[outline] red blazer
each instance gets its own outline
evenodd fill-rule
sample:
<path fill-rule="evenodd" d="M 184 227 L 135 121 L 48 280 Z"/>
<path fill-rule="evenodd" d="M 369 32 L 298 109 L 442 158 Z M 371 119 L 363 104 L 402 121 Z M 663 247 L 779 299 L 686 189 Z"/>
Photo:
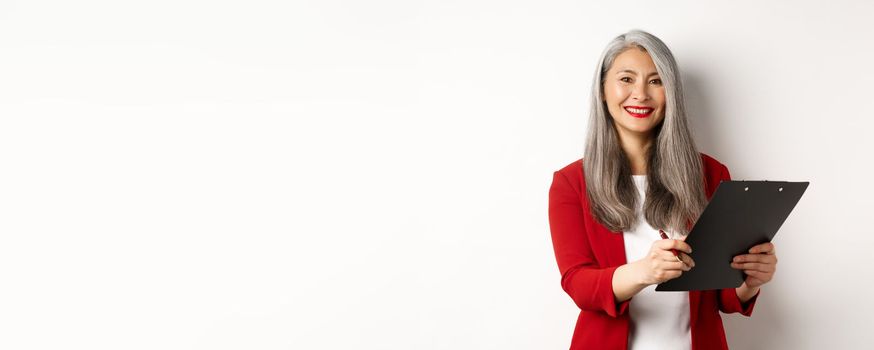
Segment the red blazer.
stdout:
<path fill-rule="evenodd" d="M 617 304 L 612 287 L 612 277 L 616 268 L 626 263 L 624 240 L 622 232 L 612 232 L 596 221 L 591 214 L 586 192 L 582 163 L 580 159 L 555 172 L 549 192 L 549 220 L 554 251 L 561 275 L 561 286 L 581 310 L 574 331 L 570 349 L 627 349 L 630 320 L 628 307 L 633 298 Z M 721 318 L 719 311 L 726 313 L 738 312 L 746 316 L 750 316 L 759 293 L 746 303 L 741 303 L 734 288 L 726 289 L 689 292 L 692 350 L 728 349 Z M 721 180 L 730 180 L 728 168 L 708 155 L 701 153 L 706 181 L 706 197 L 710 198 Z"/>

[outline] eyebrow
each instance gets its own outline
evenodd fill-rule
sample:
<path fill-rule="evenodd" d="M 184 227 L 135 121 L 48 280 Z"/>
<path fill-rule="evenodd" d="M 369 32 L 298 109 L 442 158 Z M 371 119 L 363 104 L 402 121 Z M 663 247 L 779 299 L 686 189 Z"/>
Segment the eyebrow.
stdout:
<path fill-rule="evenodd" d="M 625 73 L 627 72 L 628 73 L 636 74 L 637 72 L 631 69 L 625 68 L 627 69 L 623 69 L 617 72 L 616 74 Z M 652 72 L 647 76 L 658 75 L 658 73 L 656 72 Z"/>

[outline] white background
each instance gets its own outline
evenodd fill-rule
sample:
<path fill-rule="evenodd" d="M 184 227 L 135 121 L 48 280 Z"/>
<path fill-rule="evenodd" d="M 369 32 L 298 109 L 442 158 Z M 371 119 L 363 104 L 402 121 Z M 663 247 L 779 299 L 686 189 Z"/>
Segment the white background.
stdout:
<path fill-rule="evenodd" d="M 871 321 L 872 196 L 871 175 L 874 83 L 871 1 L 704 3 L 700 2 L 466 1 L 6 1 L 0 2 L 0 349 L 567 349 L 579 309 L 561 289 L 548 228 L 547 193 L 554 171 L 582 156 L 591 80 L 599 54 L 610 39 L 634 27 L 649 31 L 667 42 L 681 66 L 692 124 L 700 150 L 728 165 L 735 179 L 811 181 L 809 189 L 775 238 L 780 264 L 774 280 L 764 287 L 752 318 L 725 314 L 726 332 L 732 349 L 862 349 L 874 342 Z"/>

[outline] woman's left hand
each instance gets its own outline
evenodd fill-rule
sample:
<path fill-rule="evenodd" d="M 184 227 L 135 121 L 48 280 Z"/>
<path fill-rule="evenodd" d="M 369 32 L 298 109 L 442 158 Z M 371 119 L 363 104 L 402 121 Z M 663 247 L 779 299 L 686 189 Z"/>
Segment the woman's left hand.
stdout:
<path fill-rule="evenodd" d="M 776 270 L 777 259 L 774 245 L 769 242 L 752 247 L 749 251 L 750 254 L 746 254 L 735 256 L 731 265 L 734 269 L 742 269 L 746 275 L 745 283 L 752 288 L 756 288 L 771 281 Z"/>

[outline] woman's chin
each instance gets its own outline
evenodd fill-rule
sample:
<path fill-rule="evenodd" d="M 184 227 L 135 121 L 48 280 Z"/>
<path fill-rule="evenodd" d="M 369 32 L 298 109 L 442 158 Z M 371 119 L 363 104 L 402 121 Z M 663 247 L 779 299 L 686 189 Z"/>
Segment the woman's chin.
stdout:
<path fill-rule="evenodd" d="M 654 131 L 655 127 L 651 126 L 647 126 L 633 125 L 634 126 L 623 127 L 619 127 L 620 130 L 626 133 L 638 135 L 648 135 Z"/>

